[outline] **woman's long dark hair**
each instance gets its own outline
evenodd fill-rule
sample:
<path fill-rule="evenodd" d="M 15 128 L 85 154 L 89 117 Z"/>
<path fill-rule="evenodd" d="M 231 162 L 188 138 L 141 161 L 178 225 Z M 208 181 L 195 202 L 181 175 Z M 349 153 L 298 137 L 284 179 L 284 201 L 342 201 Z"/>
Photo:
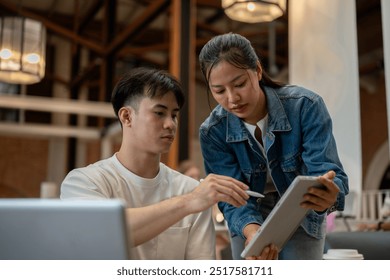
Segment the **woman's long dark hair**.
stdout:
<path fill-rule="evenodd" d="M 277 88 L 284 86 L 285 84 L 275 81 L 265 72 L 261 62 L 249 40 L 241 35 L 233 33 L 226 33 L 228 34 L 219 35 L 214 37 L 204 45 L 199 55 L 199 59 L 201 70 L 206 82 L 208 88 L 210 73 L 213 67 L 217 65 L 220 61 L 225 61 L 240 69 L 246 69 L 257 70 L 257 61 L 259 61 L 262 68 L 263 68 L 262 77 L 260 84 L 261 85 Z"/>

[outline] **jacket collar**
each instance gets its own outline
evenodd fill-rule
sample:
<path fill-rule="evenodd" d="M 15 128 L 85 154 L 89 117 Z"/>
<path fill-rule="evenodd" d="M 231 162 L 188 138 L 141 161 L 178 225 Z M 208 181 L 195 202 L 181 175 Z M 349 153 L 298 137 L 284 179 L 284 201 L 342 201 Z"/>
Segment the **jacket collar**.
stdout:
<path fill-rule="evenodd" d="M 272 110 L 268 110 L 269 118 L 268 126 L 270 131 L 290 131 L 292 128 L 288 119 L 285 111 L 278 94 L 279 89 L 272 88 L 268 87 L 263 87 L 267 100 L 267 104 L 268 108 L 272 108 Z"/>

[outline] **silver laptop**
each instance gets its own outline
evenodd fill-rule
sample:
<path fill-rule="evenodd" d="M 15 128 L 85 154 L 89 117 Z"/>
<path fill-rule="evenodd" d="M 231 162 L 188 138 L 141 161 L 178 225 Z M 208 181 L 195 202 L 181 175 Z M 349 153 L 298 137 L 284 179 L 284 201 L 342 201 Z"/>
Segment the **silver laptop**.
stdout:
<path fill-rule="evenodd" d="M 124 207 L 120 200 L 103 200 L 93 201 L 89 200 L 67 201 L 56 199 L 0 199 L 0 259 L 17 260 L 80 260 L 84 259 L 91 260 L 118 260 L 131 258 L 129 252 L 130 248 L 129 239 L 126 230 Z"/>

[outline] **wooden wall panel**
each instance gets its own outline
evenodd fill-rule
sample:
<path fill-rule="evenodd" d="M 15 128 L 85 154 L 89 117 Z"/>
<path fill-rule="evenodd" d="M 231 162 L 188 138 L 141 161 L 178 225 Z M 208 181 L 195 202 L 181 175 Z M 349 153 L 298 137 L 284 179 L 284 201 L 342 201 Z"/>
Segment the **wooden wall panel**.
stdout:
<path fill-rule="evenodd" d="M 48 140 L 8 137 L 0 137 L 0 197 L 20 198 L 29 197 L 40 197 L 40 183 L 46 180 L 48 151 Z"/>

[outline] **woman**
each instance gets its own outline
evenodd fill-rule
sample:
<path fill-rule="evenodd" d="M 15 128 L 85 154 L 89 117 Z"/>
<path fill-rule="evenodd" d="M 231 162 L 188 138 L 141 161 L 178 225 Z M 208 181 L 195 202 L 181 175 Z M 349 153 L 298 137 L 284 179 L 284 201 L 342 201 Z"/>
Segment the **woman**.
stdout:
<path fill-rule="evenodd" d="M 285 85 L 272 81 L 265 72 L 249 40 L 239 34 L 229 33 L 212 38 L 202 49 L 199 56 L 201 68 L 210 92 L 219 105 L 212 112 L 200 127 L 200 139 L 206 172 L 231 176 L 249 185 L 253 191 L 262 192 L 267 196 L 259 201 L 251 197 L 245 206 L 238 208 L 233 207 L 227 203 L 218 203 L 226 219 L 231 233 L 233 258 L 238 259 L 245 243 L 248 243 L 293 180 L 298 175 L 306 175 L 319 176 L 319 181 L 326 187 L 322 190 L 310 188 L 300 205 L 311 210 L 282 251 L 271 244 L 252 258 L 267 259 L 321 259 L 325 242 L 326 214 L 336 210 L 343 210 L 345 196 L 348 192 L 348 180 L 338 156 L 335 140 L 332 134 L 332 122 L 322 98 L 316 94 L 302 87 Z"/>

